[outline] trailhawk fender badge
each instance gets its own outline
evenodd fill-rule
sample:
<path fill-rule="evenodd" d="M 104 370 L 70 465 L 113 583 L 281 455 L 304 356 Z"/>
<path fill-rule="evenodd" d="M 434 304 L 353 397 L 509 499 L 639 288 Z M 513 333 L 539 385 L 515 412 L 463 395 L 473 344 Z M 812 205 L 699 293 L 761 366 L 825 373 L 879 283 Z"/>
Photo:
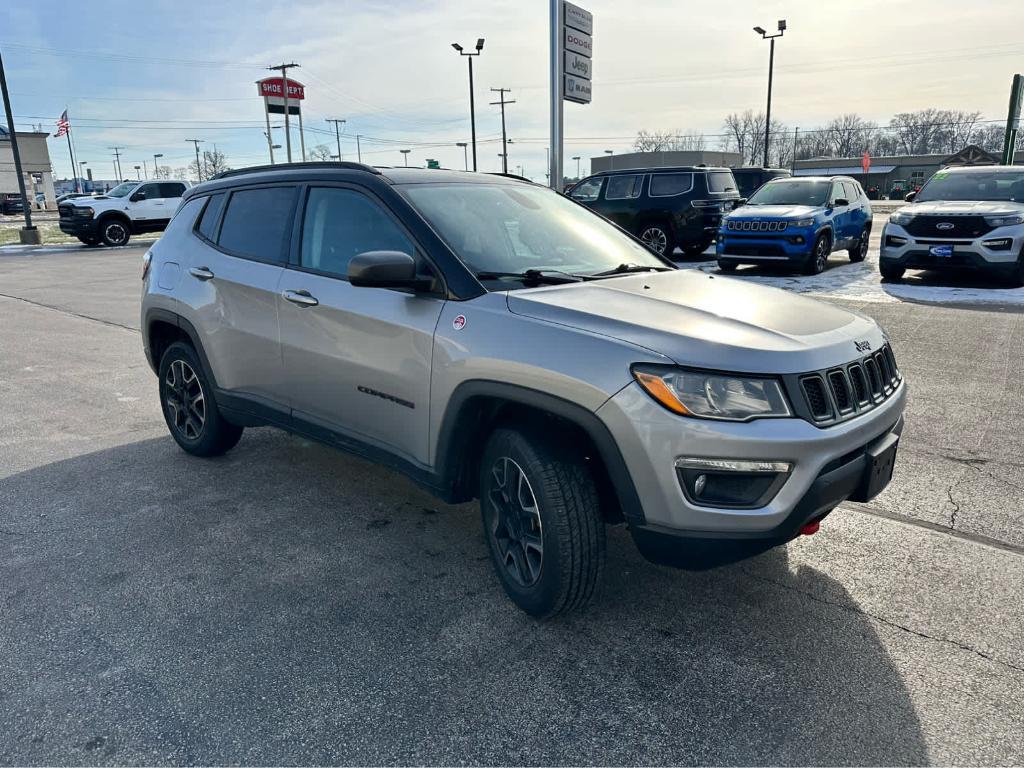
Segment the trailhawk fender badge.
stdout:
<path fill-rule="evenodd" d="M 452 325 L 455 330 L 460 331 L 466 326 L 467 320 L 464 315 L 460 314 L 455 317 L 452 322 Z"/>
<path fill-rule="evenodd" d="M 855 347 L 858 352 L 865 352 L 871 350 L 871 345 L 869 341 L 865 340 L 866 341 L 855 341 Z"/>

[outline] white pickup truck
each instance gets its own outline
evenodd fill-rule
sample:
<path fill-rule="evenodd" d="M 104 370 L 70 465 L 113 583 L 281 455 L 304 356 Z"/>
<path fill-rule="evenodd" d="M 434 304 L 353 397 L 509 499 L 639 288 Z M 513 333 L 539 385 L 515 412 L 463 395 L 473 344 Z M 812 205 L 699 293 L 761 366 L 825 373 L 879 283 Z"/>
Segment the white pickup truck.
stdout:
<path fill-rule="evenodd" d="M 60 230 L 88 245 L 122 246 L 127 244 L 131 235 L 163 230 L 177 209 L 182 196 L 192 183 L 182 180 L 124 182 L 103 195 L 69 200 L 58 205 Z"/>

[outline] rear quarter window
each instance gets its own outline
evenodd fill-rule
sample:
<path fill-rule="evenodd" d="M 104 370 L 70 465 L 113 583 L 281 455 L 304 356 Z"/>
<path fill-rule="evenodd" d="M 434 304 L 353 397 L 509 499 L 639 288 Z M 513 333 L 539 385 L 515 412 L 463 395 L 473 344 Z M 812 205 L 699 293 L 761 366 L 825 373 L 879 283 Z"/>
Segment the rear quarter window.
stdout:
<path fill-rule="evenodd" d="M 226 193 L 218 193 L 205 198 L 198 198 L 206 202 L 206 206 L 203 211 L 197 227 L 197 232 L 206 239 L 212 242 L 216 240 L 216 228 L 223 205 L 226 198 Z"/>
<path fill-rule="evenodd" d="M 738 191 L 736 181 L 731 171 L 711 171 L 707 173 L 707 184 L 709 193 L 725 193 Z"/>
<path fill-rule="evenodd" d="M 163 238 L 174 235 L 191 227 L 202 208 L 206 198 L 195 198 L 188 201 L 177 209 L 167 226 L 164 233 Z"/>
<path fill-rule="evenodd" d="M 651 197 L 671 196 L 681 194 L 691 190 L 693 187 L 693 174 L 689 173 L 682 173 L 680 174 L 652 174 L 650 184 L 649 193 Z"/>

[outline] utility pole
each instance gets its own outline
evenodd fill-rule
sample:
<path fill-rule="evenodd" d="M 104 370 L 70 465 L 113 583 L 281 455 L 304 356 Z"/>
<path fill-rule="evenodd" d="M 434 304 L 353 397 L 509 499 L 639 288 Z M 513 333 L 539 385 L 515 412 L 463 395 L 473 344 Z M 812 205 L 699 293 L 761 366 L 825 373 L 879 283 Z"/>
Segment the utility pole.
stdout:
<path fill-rule="evenodd" d="M 1022 96 L 1024 96 L 1024 76 L 1017 74 L 1013 78 L 1011 90 L 1008 115 L 1005 132 L 1003 153 L 1001 163 L 1008 166 L 1013 164 L 1020 117 Z"/>
<path fill-rule="evenodd" d="M 284 102 L 285 127 L 286 135 L 286 149 L 288 162 L 292 163 L 292 152 L 291 145 L 289 113 L 290 108 L 289 101 L 287 71 L 291 68 L 299 68 L 298 64 L 293 62 L 288 64 L 282 64 L 266 68 L 272 71 L 280 71 L 282 76 L 282 86 Z"/>
<path fill-rule="evenodd" d="M 517 103 L 513 100 L 505 101 L 505 93 L 510 93 L 510 89 L 504 88 L 490 88 L 491 92 L 499 92 L 499 101 L 489 103 L 492 105 L 500 105 L 501 110 L 502 128 L 503 160 L 503 173 L 508 173 L 507 154 L 506 123 L 505 116 L 505 105 Z"/>
<path fill-rule="evenodd" d="M 326 119 L 326 122 L 333 123 L 335 127 L 337 144 L 338 154 L 338 158 L 340 162 L 342 156 L 340 140 L 340 133 L 339 124 L 344 125 L 347 121 L 343 119 L 340 120 L 336 119 Z"/>
<path fill-rule="evenodd" d="M 113 152 L 115 159 L 115 169 L 116 177 L 119 182 L 123 180 L 121 168 L 120 163 L 120 152 L 124 147 L 109 147 Z"/>
<path fill-rule="evenodd" d="M 202 172 L 202 168 L 199 151 L 198 143 L 204 143 L 204 140 L 194 139 L 187 139 L 184 141 L 194 143 L 195 148 L 198 180 L 201 182 L 203 181 Z"/>
<path fill-rule="evenodd" d="M 3 98 L 14 163 L 23 205 L 23 213 L 25 221 L 25 226 L 20 232 L 19 236 L 21 244 L 39 244 L 41 240 L 40 233 L 37 228 L 33 226 L 31 216 L 31 209 L 26 191 L 25 182 L 12 111 L 2 56 L 0 56 L 0 92 Z"/>
<path fill-rule="evenodd" d="M 360 143 L 361 135 L 356 134 L 357 146 L 357 156 L 358 162 L 362 163 L 361 156 L 361 147 Z"/>
<path fill-rule="evenodd" d="M 777 22 L 778 33 L 769 36 L 764 29 L 758 26 L 753 28 L 755 32 L 761 35 L 762 39 L 768 39 L 770 42 L 770 52 L 768 86 L 765 129 L 764 146 L 764 155 L 763 166 L 768 168 L 769 164 L 771 105 L 773 74 L 773 64 L 774 56 L 775 38 L 783 36 L 787 26 L 786 20 L 782 19 Z"/>
<path fill-rule="evenodd" d="M 462 46 L 457 43 L 452 43 L 452 47 L 462 56 L 468 57 L 470 100 L 471 134 L 471 138 L 473 153 L 473 171 L 477 172 L 477 147 L 475 125 L 475 103 L 473 79 L 473 58 L 479 56 L 484 46 L 484 38 L 478 38 L 475 48 L 475 52 L 468 52 L 464 51 Z"/>
<path fill-rule="evenodd" d="M 791 171 L 792 175 L 795 175 L 795 165 L 797 158 L 798 139 L 799 133 L 799 127 L 795 127 L 794 132 L 794 140 L 792 158 L 791 167 Z"/>

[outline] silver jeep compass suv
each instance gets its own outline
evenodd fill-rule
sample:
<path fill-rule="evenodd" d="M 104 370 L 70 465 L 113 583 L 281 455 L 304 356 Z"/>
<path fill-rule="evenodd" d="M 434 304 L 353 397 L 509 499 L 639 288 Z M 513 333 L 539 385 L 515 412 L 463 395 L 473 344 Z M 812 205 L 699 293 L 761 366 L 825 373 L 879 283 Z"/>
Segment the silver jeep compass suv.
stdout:
<path fill-rule="evenodd" d="M 377 169 L 354 163 L 314 163 L 231 171 L 189 191 L 166 233 L 145 256 L 142 325 L 147 358 L 158 375 L 162 410 L 173 438 L 189 453 L 209 457 L 233 448 L 246 426 L 271 425 L 308 436 L 398 469 L 448 503 L 480 499 L 483 529 L 498 576 L 511 599 L 530 614 L 547 616 L 582 606 L 592 597 L 605 563 L 605 524 L 626 524 L 645 557 L 686 567 L 704 568 L 752 555 L 817 529 L 819 521 L 845 499 L 866 501 L 891 479 L 907 390 L 883 331 L 865 316 L 792 294 L 673 266 L 611 223 L 553 191 L 511 178 L 427 169 Z"/>

